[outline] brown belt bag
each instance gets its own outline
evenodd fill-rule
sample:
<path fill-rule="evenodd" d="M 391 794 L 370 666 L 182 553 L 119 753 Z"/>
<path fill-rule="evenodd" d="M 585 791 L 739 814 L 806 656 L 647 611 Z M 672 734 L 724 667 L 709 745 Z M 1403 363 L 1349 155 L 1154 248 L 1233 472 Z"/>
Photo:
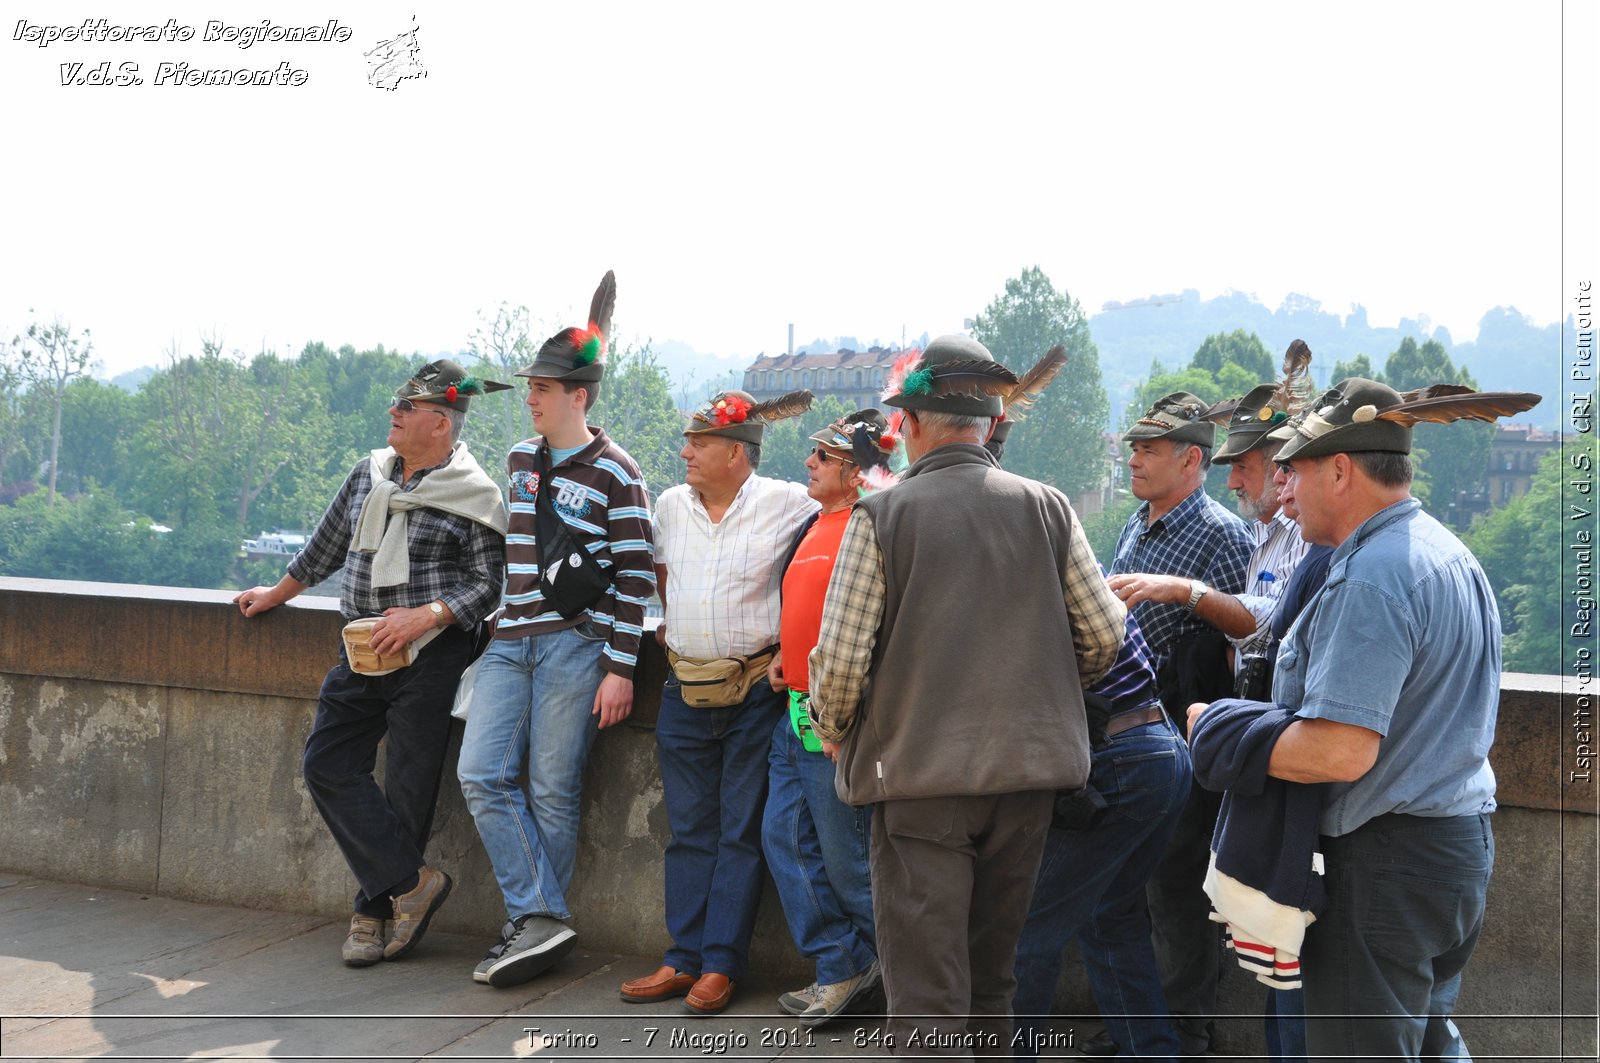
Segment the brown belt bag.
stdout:
<path fill-rule="evenodd" d="M 701 708 L 720 708 L 739 704 L 745 699 L 755 682 L 766 677 L 769 661 L 778 646 L 772 645 L 747 656 L 702 660 L 683 657 L 668 648 L 667 655 L 669 664 L 680 685 L 682 698 L 688 706 Z"/>

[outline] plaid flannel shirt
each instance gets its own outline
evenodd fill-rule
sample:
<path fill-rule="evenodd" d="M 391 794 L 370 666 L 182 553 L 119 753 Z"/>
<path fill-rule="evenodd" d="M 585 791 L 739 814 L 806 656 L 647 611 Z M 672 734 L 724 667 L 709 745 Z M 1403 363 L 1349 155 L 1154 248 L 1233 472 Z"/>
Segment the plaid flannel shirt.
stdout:
<path fill-rule="evenodd" d="M 288 564 L 288 574 L 311 587 L 327 579 L 343 565 L 345 569 L 341 588 L 340 611 L 347 620 L 381 615 L 390 607 L 416 608 L 438 599 L 450 609 L 457 626 L 469 631 L 498 606 L 504 577 L 505 545 L 503 536 L 495 530 L 463 517 L 423 507 L 407 512 L 407 541 L 410 558 L 410 579 L 404 584 L 374 589 L 371 580 L 373 555 L 352 551 L 354 528 L 372 486 L 371 459 L 364 457 L 354 467 L 304 547 Z M 448 460 L 405 479 L 402 461 L 396 460 L 393 478 L 409 491 L 430 472 L 444 466 Z"/>
<path fill-rule="evenodd" d="M 1256 541 L 1243 521 L 1205 493 L 1204 488 L 1198 488 L 1175 507 L 1147 527 L 1150 503 L 1144 501 L 1129 519 L 1117 542 L 1112 574 L 1149 573 L 1199 579 L 1216 590 L 1236 596 L 1245 591 L 1248 560 Z M 1158 668 L 1164 663 L 1174 642 L 1182 636 L 1216 630 L 1182 605 L 1145 601 L 1133 608 Z"/>

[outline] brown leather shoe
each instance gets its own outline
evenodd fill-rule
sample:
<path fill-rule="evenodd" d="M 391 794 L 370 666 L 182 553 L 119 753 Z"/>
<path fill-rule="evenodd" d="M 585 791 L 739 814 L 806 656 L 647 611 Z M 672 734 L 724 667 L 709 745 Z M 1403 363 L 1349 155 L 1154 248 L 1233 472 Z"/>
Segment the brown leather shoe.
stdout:
<path fill-rule="evenodd" d="M 410 892 L 393 898 L 392 903 L 395 915 L 389 940 L 384 949 L 384 959 L 397 961 L 420 942 L 434 913 L 446 900 L 452 888 L 452 880 L 447 873 L 425 866 L 419 869 L 419 883 Z"/>
<path fill-rule="evenodd" d="M 669 966 L 664 965 L 651 975 L 625 982 L 620 987 L 621 1000 L 632 1003 L 650 1003 L 682 996 L 696 984 L 696 975 L 680 972 Z"/>
<path fill-rule="evenodd" d="M 718 1014 L 729 1006 L 736 985 L 723 973 L 705 973 L 698 979 L 685 997 L 684 1004 L 691 1014 L 706 1016 Z"/>

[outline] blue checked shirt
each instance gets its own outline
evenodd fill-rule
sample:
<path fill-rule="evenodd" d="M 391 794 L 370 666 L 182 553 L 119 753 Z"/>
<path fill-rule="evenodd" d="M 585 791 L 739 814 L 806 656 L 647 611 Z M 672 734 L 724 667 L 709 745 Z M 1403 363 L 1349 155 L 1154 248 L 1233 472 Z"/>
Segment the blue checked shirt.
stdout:
<path fill-rule="evenodd" d="M 1147 528 L 1150 503 L 1144 501 L 1130 518 L 1117 542 L 1112 574 L 1147 573 L 1199 579 L 1214 589 L 1237 596 L 1246 590 L 1247 563 L 1256 543 L 1246 523 L 1199 488 Z M 1184 605 L 1143 601 L 1132 610 L 1154 655 L 1153 660 L 1159 670 L 1176 640 L 1188 635 L 1214 630 L 1211 625 L 1193 615 Z"/>
<path fill-rule="evenodd" d="M 288 564 L 288 575 L 311 587 L 325 580 L 344 565 L 339 609 L 347 620 L 381 615 L 390 607 L 416 608 L 438 599 L 453 612 L 456 626 L 469 630 L 498 607 L 505 571 L 505 542 L 500 532 L 466 518 L 426 508 L 411 510 L 406 523 L 411 577 L 403 584 L 376 589 L 371 586 L 372 555 L 351 550 L 355 526 L 372 485 L 371 462 L 364 456 L 350 473 L 305 546 Z M 403 461 L 396 460 L 394 478 L 406 491 L 415 487 L 430 472 L 447 464 L 449 459 L 404 481 Z"/>

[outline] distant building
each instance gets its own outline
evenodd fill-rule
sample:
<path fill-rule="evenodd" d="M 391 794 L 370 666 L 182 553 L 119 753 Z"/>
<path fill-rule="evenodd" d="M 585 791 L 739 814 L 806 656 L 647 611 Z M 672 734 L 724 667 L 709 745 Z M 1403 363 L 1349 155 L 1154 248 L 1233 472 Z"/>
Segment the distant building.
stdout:
<path fill-rule="evenodd" d="M 1532 478 L 1546 454 L 1561 447 L 1563 438 L 1560 433 L 1526 424 L 1504 424 L 1496 426 L 1482 493 L 1470 497 L 1462 494 L 1447 509 L 1447 519 L 1458 528 L 1467 528 L 1477 516 L 1502 507 L 1530 491 Z"/>
<path fill-rule="evenodd" d="M 764 401 L 795 390 L 808 389 L 819 399 L 830 396 L 837 397 L 853 408 L 877 406 L 891 366 L 907 351 L 874 347 L 865 352 L 842 350 L 830 353 L 762 355 L 743 372 L 743 388 L 758 401 Z"/>

